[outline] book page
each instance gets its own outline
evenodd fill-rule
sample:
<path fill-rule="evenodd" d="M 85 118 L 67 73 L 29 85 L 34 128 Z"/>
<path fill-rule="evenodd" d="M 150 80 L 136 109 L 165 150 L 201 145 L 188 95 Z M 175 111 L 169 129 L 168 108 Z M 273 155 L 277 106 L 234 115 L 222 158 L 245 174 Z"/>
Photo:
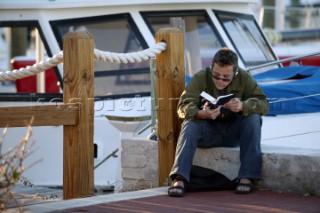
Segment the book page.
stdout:
<path fill-rule="evenodd" d="M 222 105 L 228 102 L 236 96 L 234 94 L 230 94 L 221 96 L 220 95 L 217 99 L 213 97 L 207 93 L 203 91 L 203 92 L 199 95 L 203 98 L 210 102 L 211 102 L 211 104 L 219 106 L 220 105 Z"/>
<path fill-rule="evenodd" d="M 234 94 L 227 94 L 229 95 L 220 96 L 216 99 L 215 104 L 216 105 L 222 105 L 228 102 L 235 97 Z"/>
<path fill-rule="evenodd" d="M 207 93 L 203 91 L 200 95 L 201 97 L 205 98 L 205 99 L 213 104 L 215 104 L 216 100 L 216 99 Z"/>

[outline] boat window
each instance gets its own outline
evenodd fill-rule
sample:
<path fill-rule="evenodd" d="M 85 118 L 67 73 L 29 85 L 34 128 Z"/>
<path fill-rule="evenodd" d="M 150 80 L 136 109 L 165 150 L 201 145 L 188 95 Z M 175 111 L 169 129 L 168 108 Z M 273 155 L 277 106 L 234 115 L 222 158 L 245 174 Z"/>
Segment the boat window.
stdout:
<path fill-rule="evenodd" d="M 44 60 L 52 54 L 48 50 L 48 46 L 42 39 L 43 35 L 37 22 L 33 21 L 23 22 L 0 22 L 0 71 L 3 72 L 27 67 L 36 64 L 37 60 L 40 61 Z M 48 70 L 39 74 L 12 81 L 0 82 L 0 96 L 1 101 L 37 101 L 38 98 L 43 98 L 48 94 L 56 94 L 60 93 L 60 84 L 58 79 L 57 72 L 54 68 Z M 30 93 L 33 93 L 32 97 L 30 97 Z M 46 97 L 51 97 L 50 95 Z"/>
<path fill-rule="evenodd" d="M 63 37 L 69 32 L 85 31 L 91 33 L 94 39 L 95 48 L 104 51 L 120 53 L 126 53 L 140 51 L 148 48 L 146 43 L 129 14 L 122 14 L 116 15 L 94 17 L 64 20 L 54 21 L 50 22 L 62 50 Z M 132 93 L 137 94 L 150 93 L 149 61 L 144 61 L 137 63 L 108 63 L 100 61 L 95 61 L 94 67 L 95 71 L 95 85 L 94 94 L 99 97 L 132 94 Z"/>
<path fill-rule="evenodd" d="M 171 22 L 172 18 L 179 17 L 184 21 L 184 25 L 185 37 L 186 75 L 191 77 L 191 76 L 201 69 L 210 66 L 212 61 L 212 58 L 216 51 L 222 47 L 225 46 L 223 41 L 217 32 L 210 19 L 205 11 L 174 11 L 166 12 L 162 11 L 156 12 L 141 12 L 142 15 L 146 21 L 149 27 L 154 34 L 161 28 L 168 27 L 172 27 Z"/>
<path fill-rule="evenodd" d="M 253 15 L 242 14 L 225 12 L 219 11 L 213 11 L 216 15 L 219 21 L 223 27 L 232 43 L 236 49 L 239 55 L 246 66 L 258 65 L 272 61 L 276 60 L 276 58 L 257 24 Z"/>

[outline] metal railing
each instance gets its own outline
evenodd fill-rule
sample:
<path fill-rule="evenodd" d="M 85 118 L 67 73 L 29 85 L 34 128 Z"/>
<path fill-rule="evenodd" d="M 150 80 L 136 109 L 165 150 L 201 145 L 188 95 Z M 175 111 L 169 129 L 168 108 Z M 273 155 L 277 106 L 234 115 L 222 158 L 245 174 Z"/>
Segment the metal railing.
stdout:
<path fill-rule="evenodd" d="M 249 71 L 250 73 L 250 71 L 266 67 L 274 65 L 276 65 L 287 62 L 293 61 L 295 60 L 304 58 L 317 55 L 320 55 L 320 51 L 317 51 L 317 52 L 301 55 L 283 59 L 270 62 L 256 66 L 252 67 L 248 67 L 247 71 Z"/>

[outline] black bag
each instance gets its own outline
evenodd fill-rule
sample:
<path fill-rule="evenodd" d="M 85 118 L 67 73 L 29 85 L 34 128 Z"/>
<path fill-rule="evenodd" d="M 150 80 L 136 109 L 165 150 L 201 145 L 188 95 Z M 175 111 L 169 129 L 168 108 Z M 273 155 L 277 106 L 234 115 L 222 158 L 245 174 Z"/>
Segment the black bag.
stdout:
<path fill-rule="evenodd" d="M 187 191 L 190 192 L 208 191 L 219 190 L 234 190 L 237 184 L 237 179 L 232 180 L 232 181 L 222 174 L 214 170 L 213 170 L 199 166 L 193 165 L 191 169 L 190 176 L 190 180 L 187 187 Z"/>

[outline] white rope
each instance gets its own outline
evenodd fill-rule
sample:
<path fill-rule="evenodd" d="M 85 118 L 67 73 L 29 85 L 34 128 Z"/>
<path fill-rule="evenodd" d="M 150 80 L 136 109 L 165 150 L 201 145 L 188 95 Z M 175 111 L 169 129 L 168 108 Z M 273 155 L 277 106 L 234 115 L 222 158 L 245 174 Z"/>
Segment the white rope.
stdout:
<path fill-rule="evenodd" d="M 284 102 L 294 100 L 302 99 L 311 97 L 318 96 L 320 95 L 320 93 L 316 94 L 313 94 L 304 96 L 289 98 L 282 98 L 278 100 L 269 102 L 270 104 L 273 103 Z"/>
<path fill-rule="evenodd" d="M 148 60 L 155 57 L 156 55 L 160 53 L 166 49 L 166 42 L 159 42 L 155 46 L 145 50 L 139 52 L 125 53 L 116 53 L 94 49 L 94 59 L 112 63 L 131 63 L 140 62 L 144 60 Z M 60 53 L 53 56 L 53 57 L 32 66 L 29 66 L 11 71 L 0 72 L 0 82 L 12 81 L 15 80 L 20 79 L 34 75 L 44 71 L 58 65 L 63 62 L 63 52 L 61 51 Z"/>
<path fill-rule="evenodd" d="M 12 71 L 10 71 L 0 72 L 0 82 L 4 82 L 9 81 L 20 79 L 30 76 L 35 75 L 46 70 L 58 65 L 59 64 L 63 61 L 63 54 L 61 51 L 60 53 L 55 55 L 51 58 L 49 58 L 45 61 L 41 61 L 41 62 L 32 66 L 28 66 L 24 68 L 16 69 Z"/>
<path fill-rule="evenodd" d="M 317 131 L 307 132 L 297 134 L 293 134 L 285 136 L 276 137 L 263 139 L 261 140 L 264 141 L 270 140 L 281 139 L 286 138 L 299 136 L 303 135 L 312 134 L 319 133 L 320 131 L 320 130 L 315 130 Z"/>
<path fill-rule="evenodd" d="M 144 60 L 150 60 L 148 59 L 153 58 L 158 54 L 162 52 L 162 51 L 166 49 L 166 43 L 162 42 L 159 42 L 155 47 L 151 48 L 139 52 L 125 53 L 127 54 L 121 53 L 115 53 L 111 52 L 103 51 L 96 49 L 94 50 L 94 54 L 95 60 L 100 60 L 106 62 L 115 63 L 113 62 L 120 63 L 131 63 L 140 62 Z"/>

